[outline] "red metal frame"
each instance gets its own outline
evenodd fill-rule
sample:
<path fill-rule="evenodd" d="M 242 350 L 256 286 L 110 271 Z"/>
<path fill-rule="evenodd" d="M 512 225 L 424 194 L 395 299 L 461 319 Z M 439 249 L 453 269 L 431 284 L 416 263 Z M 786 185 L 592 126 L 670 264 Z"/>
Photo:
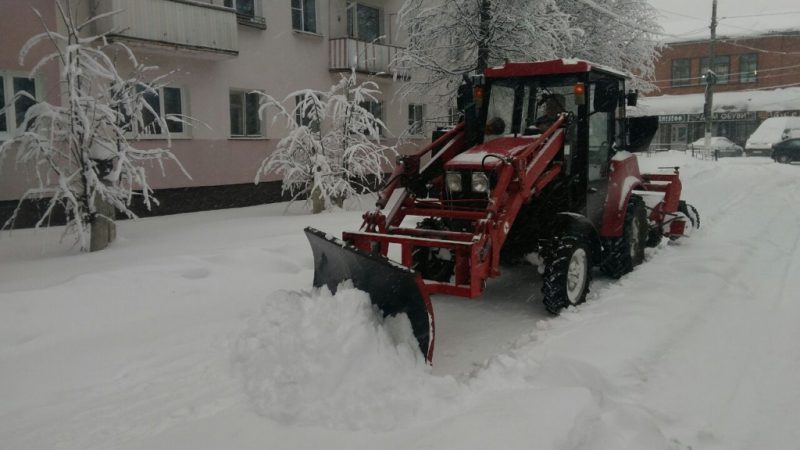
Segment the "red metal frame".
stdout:
<path fill-rule="evenodd" d="M 433 155 L 429 164 L 435 164 L 437 160 L 448 161 L 465 151 L 463 124 L 445 134 L 417 154 L 401 158 L 377 202 L 378 209 L 363 214 L 364 221 L 359 232 L 343 232 L 343 239 L 365 251 L 378 251 L 386 257 L 390 243 L 401 246 L 401 264 L 411 268 L 413 248 L 424 247 L 450 250 L 455 258 L 454 280 L 449 283 L 423 280 L 428 294 L 439 293 L 475 298 L 482 293 L 487 278 L 499 275 L 500 250 L 521 207 L 559 174 L 562 166 L 551 162 L 563 147 L 564 133 L 561 127 L 566 119 L 565 114 L 538 138 L 516 138 L 516 144 L 504 147 L 513 150 L 501 155 L 503 159 L 495 169 L 497 176 L 495 186 L 487 199 L 486 208 L 476 209 L 464 208 L 446 200 L 420 200 L 407 190 L 398 191 L 403 176 L 419 173 L 423 156 Z M 469 220 L 476 224 L 473 233 L 407 228 L 399 226 L 407 216 L 438 217 Z M 399 194 L 393 207 L 385 216 L 382 211 L 396 192 Z"/>

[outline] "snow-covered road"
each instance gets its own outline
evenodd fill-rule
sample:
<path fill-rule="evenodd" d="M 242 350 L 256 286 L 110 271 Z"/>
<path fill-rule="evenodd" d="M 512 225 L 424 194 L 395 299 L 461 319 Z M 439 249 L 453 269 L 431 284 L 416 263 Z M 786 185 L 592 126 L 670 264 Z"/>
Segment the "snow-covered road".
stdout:
<path fill-rule="evenodd" d="M 436 297 L 437 334 L 435 367 L 428 368 L 408 344 L 395 342 L 387 329 L 404 325 L 378 321 L 362 293 L 344 289 L 335 296 L 310 290 L 313 261 L 301 229 L 308 224 L 335 234 L 359 224 L 359 211 L 308 216 L 278 205 L 154 218 L 120 224 L 120 240 L 106 251 L 84 256 L 58 242 L 60 229 L 49 232 L 18 231 L 0 238 L 0 448 L 19 449 L 228 449 L 361 448 L 713 449 L 792 449 L 800 442 L 800 323 L 800 165 L 785 166 L 758 157 L 699 162 L 675 153 L 640 158 L 644 169 L 680 164 L 685 197 L 700 210 L 703 228 L 688 240 L 648 251 L 648 262 L 617 282 L 596 276 L 587 304 L 551 319 L 540 304 L 539 278 L 532 266 L 512 267 L 478 300 Z"/>

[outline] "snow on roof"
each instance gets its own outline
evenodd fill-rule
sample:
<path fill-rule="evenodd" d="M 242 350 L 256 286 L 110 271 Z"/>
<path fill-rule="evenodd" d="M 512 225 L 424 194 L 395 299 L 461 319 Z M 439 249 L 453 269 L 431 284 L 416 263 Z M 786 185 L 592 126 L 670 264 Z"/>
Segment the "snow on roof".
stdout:
<path fill-rule="evenodd" d="M 800 109 L 800 87 L 790 87 L 771 90 L 753 90 L 715 93 L 713 99 L 713 112 L 779 111 L 794 110 Z M 702 113 L 705 99 L 702 93 L 697 94 L 675 95 L 668 95 L 653 97 L 640 97 L 638 105 L 627 110 L 630 116 L 662 115 L 687 113 L 692 114 Z"/>
<path fill-rule="evenodd" d="M 727 32 L 722 35 L 718 35 L 717 39 L 721 41 L 732 40 L 742 40 L 768 38 L 773 36 L 790 35 L 796 34 L 800 37 L 800 27 L 779 27 L 781 28 L 769 29 L 762 31 L 756 31 L 745 29 L 742 31 L 735 30 L 731 32 Z M 667 46 L 676 45 L 680 45 L 709 42 L 708 31 L 704 29 L 685 37 L 665 42 Z"/>

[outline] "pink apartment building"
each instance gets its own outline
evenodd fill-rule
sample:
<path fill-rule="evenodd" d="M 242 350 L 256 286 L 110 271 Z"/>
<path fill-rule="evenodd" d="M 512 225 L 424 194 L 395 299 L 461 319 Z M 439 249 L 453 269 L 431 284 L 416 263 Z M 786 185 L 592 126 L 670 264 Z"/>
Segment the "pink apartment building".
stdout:
<path fill-rule="evenodd" d="M 421 136 L 426 129 L 413 125 L 425 121 L 426 105 L 395 98 L 400 82 L 391 76 L 390 61 L 399 49 L 395 44 L 395 19 L 402 0 L 71 0 L 82 18 L 119 9 L 119 13 L 97 22 L 94 31 L 128 44 L 144 64 L 159 66 L 159 73 L 171 72 L 168 84 L 151 104 L 163 114 L 185 113 L 203 123 L 192 127 L 171 124 L 172 150 L 193 178 L 187 179 L 176 167 L 167 165 L 165 177 L 155 166 L 148 178 L 162 203 L 156 214 L 257 204 L 281 199 L 279 180 L 272 178 L 256 186 L 253 182 L 261 161 L 271 152 L 284 133 L 283 127 L 257 114 L 257 97 L 248 92 L 260 89 L 279 99 L 301 88 L 327 89 L 339 79 L 340 73 L 354 66 L 361 76 L 378 82 L 383 99 L 369 107 L 386 122 L 394 137 L 412 128 Z M 0 119 L 0 141 L 12 136 L 28 105 L 23 100 L 9 105 L 16 91 L 25 89 L 40 99 L 57 102 L 60 97 L 57 67 L 48 67 L 41 76 L 31 80 L 27 74 L 46 49 L 43 45 L 20 65 L 18 55 L 21 46 L 32 36 L 42 31 L 42 22 L 32 10 L 37 9 L 50 29 L 61 29 L 54 0 L 5 0 L 0 26 L 0 101 L 9 106 Z M 14 165 L 13 158 L 6 158 L 0 170 L 0 220 L 6 218 L 26 189 L 36 184 L 30 169 Z M 152 134 L 139 146 L 165 146 L 165 134 Z"/>

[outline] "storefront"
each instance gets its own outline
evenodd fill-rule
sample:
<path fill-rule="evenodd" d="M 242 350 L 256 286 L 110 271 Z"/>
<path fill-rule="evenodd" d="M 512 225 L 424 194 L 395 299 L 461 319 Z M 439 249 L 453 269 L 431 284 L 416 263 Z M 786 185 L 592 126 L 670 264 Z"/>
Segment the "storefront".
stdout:
<path fill-rule="evenodd" d="M 714 96 L 714 111 L 712 115 L 712 136 L 723 136 L 744 147 L 748 138 L 764 120 L 771 117 L 792 116 L 800 116 L 800 88 L 793 87 L 784 89 L 743 91 L 719 93 Z M 704 96 L 700 93 L 686 95 L 670 95 L 642 98 L 639 106 L 628 111 L 631 116 L 654 115 L 659 116 L 659 130 L 652 144 L 660 148 L 685 149 L 686 145 L 703 137 L 705 129 L 705 118 L 703 112 Z"/>

